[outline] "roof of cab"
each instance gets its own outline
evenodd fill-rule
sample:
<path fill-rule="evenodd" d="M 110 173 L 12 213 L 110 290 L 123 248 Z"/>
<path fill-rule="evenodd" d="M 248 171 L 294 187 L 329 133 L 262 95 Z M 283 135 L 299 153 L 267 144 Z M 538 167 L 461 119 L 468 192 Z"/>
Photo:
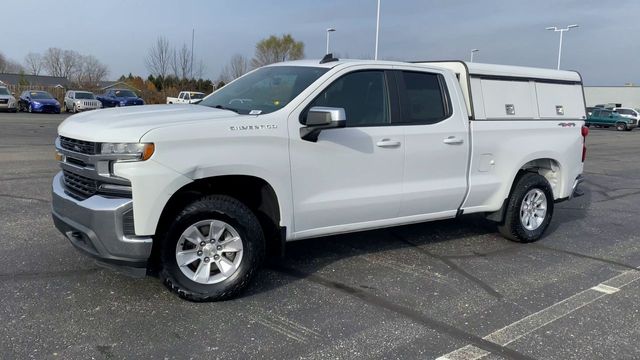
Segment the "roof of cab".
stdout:
<path fill-rule="evenodd" d="M 307 60 L 299 60 L 276 63 L 268 66 L 301 66 L 331 68 L 344 64 L 355 65 L 361 64 L 366 65 L 376 64 L 395 65 L 420 65 L 430 67 L 439 68 L 437 64 L 452 63 L 464 64 L 471 75 L 506 77 L 531 78 L 558 80 L 577 82 L 582 82 L 580 74 L 574 71 L 570 71 L 540 68 L 504 65 L 477 63 L 473 63 L 462 61 L 438 61 L 410 62 L 371 60 L 339 59 L 323 63 L 320 63 L 320 59 L 309 59 Z"/>
<path fill-rule="evenodd" d="M 384 64 L 397 65 L 408 64 L 404 62 L 391 61 L 371 60 L 345 59 L 338 59 L 324 63 L 320 63 L 321 59 L 308 59 L 306 60 L 296 60 L 284 62 L 276 63 L 267 66 L 300 66 L 315 67 L 332 68 L 338 65 L 349 64 L 353 65 L 362 64 Z"/>

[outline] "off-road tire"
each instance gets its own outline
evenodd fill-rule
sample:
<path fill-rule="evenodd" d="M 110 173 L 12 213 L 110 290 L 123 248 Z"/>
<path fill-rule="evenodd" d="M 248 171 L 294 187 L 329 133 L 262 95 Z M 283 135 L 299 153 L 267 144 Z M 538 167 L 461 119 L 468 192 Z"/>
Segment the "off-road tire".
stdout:
<path fill-rule="evenodd" d="M 553 214 L 554 204 L 553 191 L 546 178 L 536 173 L 527 172 L 517 178 L 513 187 L 506 206 L 507 206 L 503 223 L 498 225 L 498 229 L 502 236 L 508 239 L 516 242 L 527 243 L 534 242 L 540 239 L 550 222 Z M 524 227 L 520 219 L 520 209 L 525 196 L 531 189 L 539 189 L 545 194 L 547 202 L 547 207 L 545 217 L 541 225 L 534 230 L 529 230 Z"/>
<path fill-rule="evenodd" d="M 161 257 L 162 269 L 159 276 L 167 288 L 187 300 L 198 302 L 226 300 L 235 297 L 247 287 L 250 281 L 263 262 L 265 255 L 265 240 L 262 228 L 255 214 L 244 204 L 232 197 L 221 195 L 209 195 L 201 198 L 188 205 L 177 214 L 161 240 Z M 210 284 L 200 284 L 186 277 L 177 265 L 176 256 L 176 246 L 182 233 L 186 228 L 199 221 L 209 219 L 218 219 L 232 225 L 239 232 L 243 246 L 243 255 L 241 263 L 235 273 L 228 278 L 218 283 Z"/>

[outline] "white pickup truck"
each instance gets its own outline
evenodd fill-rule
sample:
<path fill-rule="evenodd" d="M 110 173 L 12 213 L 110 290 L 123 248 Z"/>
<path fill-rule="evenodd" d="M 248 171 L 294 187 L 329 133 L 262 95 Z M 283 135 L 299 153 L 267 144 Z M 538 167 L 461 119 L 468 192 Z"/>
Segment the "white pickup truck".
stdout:
<path fill-rule="evenodd" d="M 166 97 L 166 104 L 190 104 L 198 102 L 204 98 L 205 94 L 201 92 L 185 91 L 181 91 L 177 97 Z"/>
<path fill-rule="evenodd" d="M 577 195 L 585 156 L 585 107 L 581 78 L 576 72 L 458 62 L 414 63 L 325 59 L 321 61 L 305 60 L 275 64 L 254 70 L 207 97 L 197 106 L 178 105 L 170 107 L 158 105 L 110 109 L 71 116 L 60 125 L 55 143 L 62 171 L 54 177 L 52 209 L 55 224 L 73 245 L 104 263 L 116 265 L 142 274 L 152 266 L 168 287 L 182 297 L 199 302 L 229 298 L 243 290 L 266 256 L 279 256 L 287 241 L 454 217 L 470 213 L 484 213 L 505 237 L 522 243 L 540 239 L 551 220 L 555 203 Z"/>

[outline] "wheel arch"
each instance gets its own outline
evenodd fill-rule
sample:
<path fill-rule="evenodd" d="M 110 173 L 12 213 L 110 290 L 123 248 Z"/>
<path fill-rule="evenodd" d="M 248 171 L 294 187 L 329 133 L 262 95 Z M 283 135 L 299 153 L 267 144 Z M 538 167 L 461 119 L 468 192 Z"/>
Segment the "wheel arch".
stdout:
<path fill-rule="evenodd" d="M 510 178 L 509 186 L 504 197 L 501 208 L 497 211 L 486 214 L 487 219 L 501 223 L 504 221 L 505 212 L 508 201 L 513 192 L 514 186 L 520 178 L 520 177 L 528 172 L 532 172 L 537 173 L 546 178 L 550 185 L 555 199 L 558 199 L 563 190 L 562 166 L 559 160 L 552 157 L 545 156 L 523 161 Z"/>
<path fill-rule="evenodd" d="M 281 202 L 273 186 L 263 178 L 250 175 L 221 175 L 197 179 L 183 186 L 170 197 L 163 209 L 156 227 L 155 239 L 161 239 L 173 217 L 186 206 L 190 203 L 204 196 L 214 194 L 231 196 L 249 207 L 257 217 L 263 229 L 267 243 L 267 251 L 275 256 L 283 254 L 286 237 L 286 228 L 281 223 L 283 211 Z M 159 266 L 159 259 L 160 245 L 158 241 L 154 241 L 150 264 L 157 270 Z"/>

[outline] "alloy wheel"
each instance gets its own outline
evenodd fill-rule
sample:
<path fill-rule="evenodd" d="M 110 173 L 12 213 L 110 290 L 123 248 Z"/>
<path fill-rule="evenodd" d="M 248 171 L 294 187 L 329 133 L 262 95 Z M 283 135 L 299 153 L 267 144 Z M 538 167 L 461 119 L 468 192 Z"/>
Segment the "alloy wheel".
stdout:
<path fill-rule="evenodd" d="M 534 188 L 527 192 L 522 201 L 520 209 L 520 222 L 525 229 L 532 231 L 541 226 L 545 219 L 547 211 L 547 198 L 544 192 L 540 189 Z"/>
<path fill-rule="evenodd" d="M 180 237 L 176 245 L 175 256 L 178 267 L 185 276 L 195 282 L 202 284 L 214 284 L 225 280 L 232 276 L 238 269 L 242 260 L 243 250 L 242 240 L 237 230 L 232 226 L 224 221 L 211 219 L 199 221 L 186 228 Z"/>

